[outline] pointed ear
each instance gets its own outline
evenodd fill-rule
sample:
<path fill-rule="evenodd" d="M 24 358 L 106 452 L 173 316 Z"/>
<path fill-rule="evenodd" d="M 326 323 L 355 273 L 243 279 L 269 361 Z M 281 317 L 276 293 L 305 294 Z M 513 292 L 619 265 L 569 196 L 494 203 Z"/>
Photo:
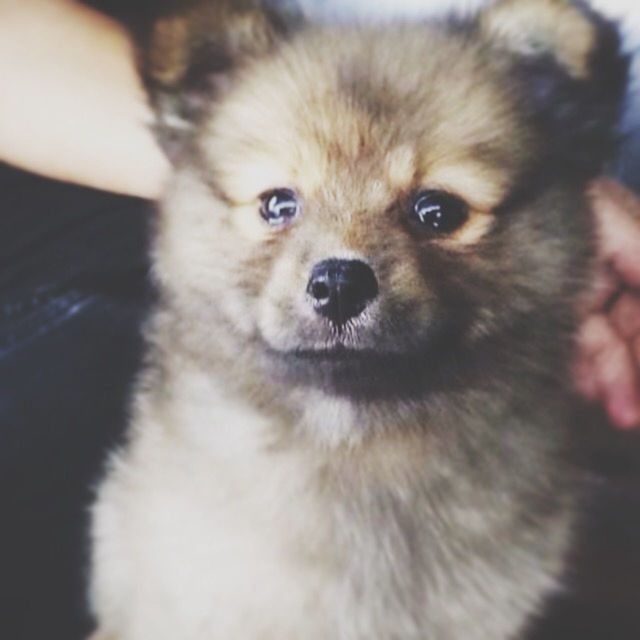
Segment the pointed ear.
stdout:
<path fill-rule="evenodd" d="M 579 0 L 495 0 L 479 13 L 477 26 L 488 47 L 506 54 L 511 63 L 515 91 L 520 95 L 527 110 L 541 125 L 551 141 L 551 152 L 561 162 L 563 156 L 581 164 L 579 170 L 584 175 L 602 170 L 603 162 L 610 157 L 616 140 L 616 129 L 627 84 L 629 60 L 621 51 L 620 39 L 617 27 Z"/>
<path fill-rule="evenodd" d="M 570 0 L 498 0 L 491 3 L 480 15 L 480 27 L 494 45 L 522 58 L 550 57 L 571 77 L 581 79 L 588 77 L 593 54 L 597 50 L 600 38 L 598 17 L 584 5 Z"/>
<path fill-rule="evenodd" d="M 178 9 L 157 18 L 143 39 L 142 72 L 156 115 L 156 132 L 160 142 L 171 159 L 178 156 L 209 105 L 229 84 L 234 73 L 251 60 L 267 54 L 296 27 L 299 21 L 299 14 L 289 3 L 279 1 L 279 11 L 272 8 L 268 0 L 183 0 Z"/>

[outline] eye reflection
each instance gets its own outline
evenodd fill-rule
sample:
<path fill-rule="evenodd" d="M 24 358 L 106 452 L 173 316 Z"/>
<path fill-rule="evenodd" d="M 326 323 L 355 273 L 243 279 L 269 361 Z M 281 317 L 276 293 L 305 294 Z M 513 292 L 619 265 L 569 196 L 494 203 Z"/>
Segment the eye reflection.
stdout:
<path fill-rule="evenodd" d="M 272 226 L 276 227 L 281 226 L 289 222 L 298 215 L 300 207 L 295 193 L 290 189 L 275 189 L 262 194 L 260 197 L 261 202 L 260 211 L 261 216 Z"/>
<path fill-rule="evenodd" d="M 412 206 L 409 216 L 415 227 L 436 235 L 450 234 L 463 225 L 468 218 L 468 206 L 460 199 L 446 192 L 435 190 L 426 190 L 418 193 L 413 199 Z"/>

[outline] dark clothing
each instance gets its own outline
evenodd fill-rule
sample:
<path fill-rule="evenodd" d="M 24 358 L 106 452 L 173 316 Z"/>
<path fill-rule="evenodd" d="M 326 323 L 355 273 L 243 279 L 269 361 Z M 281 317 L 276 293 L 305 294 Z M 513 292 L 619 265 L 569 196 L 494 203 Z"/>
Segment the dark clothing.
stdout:
<path fill-rule="evenodd" d="M 145 306 L 147 265 L 145 246 L 147 203 L 57 183 L 0 167 L 0 447 L 0 638 L 8 640 L 72 640 L 84 637 L 90 627 L 85 605 L 86 537 L 88 506 L 107 449 L 116 442 L 124 426 L 128 389 L 140 355 L 139 323 Z"/>

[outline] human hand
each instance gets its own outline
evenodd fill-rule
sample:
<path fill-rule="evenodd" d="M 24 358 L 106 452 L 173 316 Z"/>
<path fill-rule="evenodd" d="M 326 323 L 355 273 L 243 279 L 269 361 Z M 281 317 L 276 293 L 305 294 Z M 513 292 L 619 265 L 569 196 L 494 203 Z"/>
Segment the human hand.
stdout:
<path fill-rule="evenodd" d="M 598 229 L 598 271 L 595 296 L 579 334 L 578 344 L 579 350 L 575 371 L 576 388 L 588 400 L 600 402 L 614 426 L 626 429 L 640 427 L 640 199 L 620 184 L 608 179 L 599 179 L 591 186 L 590 193 Z"/>
<path fill-rule="evenodd" d="M 136 68 L 133 48 L 124 29 L 115 22 L 99 13 L 71 0 L 0 0 L 0 160 L 50 177 L 126 194 L 154 198 L 160 193 L 169 165 L 150 131 L 152 116 Z"/>

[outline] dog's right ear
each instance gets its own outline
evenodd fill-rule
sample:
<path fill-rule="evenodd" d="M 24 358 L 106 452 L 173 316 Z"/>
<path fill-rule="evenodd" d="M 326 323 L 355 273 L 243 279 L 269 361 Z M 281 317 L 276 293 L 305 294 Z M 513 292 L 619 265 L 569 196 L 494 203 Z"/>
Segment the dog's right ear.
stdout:
<path fill-rule="evenodd" d="M 493 0 L 480 11 L 477 25 L 481 36 L 490 48 L 498 51 L 513 64 L 514 94 L 521 96 L 523 106 L 531 117 L 544 126 L 550 154 L 566 173 L 572 165 L 583 175 L 594 175 L 602 170 L 603 163 L 614 151 L 616 139 L 616 126 L 624 99 L 629 61 L 622 48 L 617 26 L 598 13 L 582 0 Z"/>
<path fill-rule="evenodd" d="M 193 131 L 211 103 L 229 85 L 235 72 L 251 60 L 267 54 L 297 27 L 301 19 L 296 7 L 286 0 L 179 0 L 171 10 L 158 17 L 142 37 L 141 71 L 156 115 L 156 134 L 161 144 L 171 159 L 178 157 L 190 138 Z"/>

